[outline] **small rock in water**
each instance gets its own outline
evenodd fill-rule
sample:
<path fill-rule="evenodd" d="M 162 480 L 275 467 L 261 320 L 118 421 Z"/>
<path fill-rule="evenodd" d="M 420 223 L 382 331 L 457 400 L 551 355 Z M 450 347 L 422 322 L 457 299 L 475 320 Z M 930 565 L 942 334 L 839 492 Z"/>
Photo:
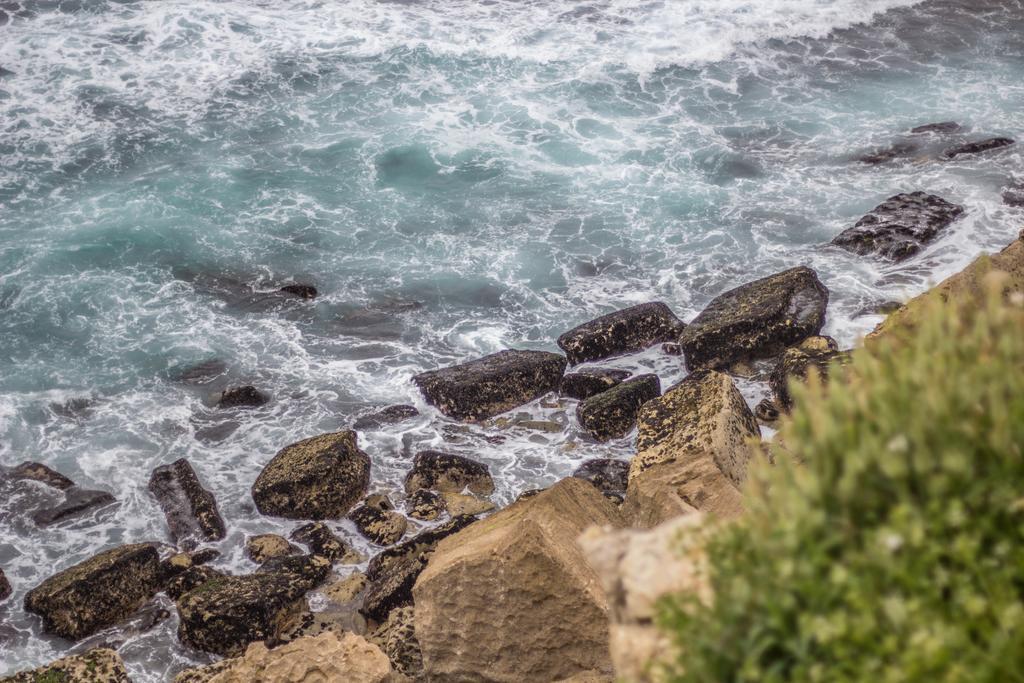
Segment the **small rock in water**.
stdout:
<path fill-rule="evenodd" d="M 580 403 L 577 408 L 577 418 L 581 426 L 595 439 L 603 441 L 624 436 L 635 426 L 638 412 L 643 404 L 660 396 L 661 392 L 660 381 L 657 375 L 649 374 L 639 376 L 618 385 L 612 389 L 592 397 Z"/>
<path fill-rule="evenodd" d="M 12 594 L 12 587 L 2 569 L 0 569 L 0 601 L 6 600 Z"/>
<path fill-rule="evenodd" d="M 919 126 L 910 130 L 911 134 L 923 134 L 927 133 L 938 134 L 952 134 L 960 131 L 962 127 L 959 123 L 951 121 L 934 123 Z"/>
<path fill-rule="evenodd" d="M 3 679 L 3 683 L 131 683 L 125 664 L 115 650 L 104 647 L 91 649 L 81 654 L 74 654 L 29 671 L 24 671 Z M 0 19 L 4 12 L 0 10 Z M 5 22 L 0 20 L 0 27 Z"/>
<path fill-rule="evenodd" d="M 200 542 L 224 539 L 226 532 L 225 524 L 219 512 L 215 498 L 211 492 L 203 488 L 194 470 L 187 459 L 182 458 L 171 464 L 157 467 L 152 473 L 147 487 L 157 500 L 164 513 L 173 541 L 189 548 L 194 547 Z"/>
<path fill-rule="evenodd" d="M 942 155 L 947 159 L 952 159 L 961 155 L 969 155 L 987 152 L 1003 148 L 1015 144 L 1015 140 L 1009 138 L 997 137 L 975 142 L 966 143 L 947 149 Z"/>
<path fill-rule="evenodd" d="M 406 502 L 406 507 L 407 513 L 411 518 L 427 521 L 431 521 L 437 519 L 445 510 L 445 503 L 441 495 L 433 491 L 426 489 L 419 489 L 410 494 Z"/>
<path fill-rule="evenodd" d="M 1004 203 L 1010 206 L 1020 207 L 1024 207 L 1024 181 L 1014 181 L 1003 190 L 1002 196 Z"/>
<path fill-rule="evenodd" d="M 318 296 L 318 290 L 314 286 L 306 284 L 291 284 L 281 287 L 279 291 L 302 299 L 311 300 Z"/>
<path fill-rule="evenodd" d="M 436 451 L 422 451 L 415 456 L 412 470 L 407 475 L 404 483 L 406 492 L 410 494 L 419 489 L 429 489 L 441 492 L 460 492 L 466 488 L 479 495 L 490 495 L 494 490 L 494 483 L 488 468 L 485 464 L 457 455 Z"/>
<path fill-rule="evenodd" d="M 619 384 L 630 376 L 630 371 L 612 369 L 587 369 L 565 375 L 562 379 L 560 387 L 560 395 L 579 400 L 585 400 L 593 396 L 608 390 Z"/>
<path fill-rule="evenodd" d="M 15 466 L 10 473 L 10 478 L 18 480 L 30 480 L 38 482 L 59 490 L 66 490 L 75 486 L 74 482 L 64 475 L 40 463 L 27 461 Z"/>
<path fill-rule="evenodd" d="M 419 412 L 413 405 L 392 405 L 375 413 L 360 417 L 353 424 L 353 429 L 360 431 L 376 430 L 385 425 L 396 424 L 413 418 L 418 416 Z"/>
<path fill-rule="evenodd" d="M 282 536 L 275 534 L 263 534 L 248 538 L 246 542 L 246 555 L 256 563 L 261 564 L 272 558 L 300 554 L 300 549 L 292 544 Z"/>
<path fill-rule="evenodd" d="M 194 385 L 200 385 L 207 384 L 227 373 L 227 366 L 224 361 L 217 359 L 212 359 L 183 369 L 174 374 L 175 381 L 185 384 Z"/>
<path fill-rule="evenodd" d="M 859 162 L 869 165 L 878 165 L 902 158 L 908 158 L 920 150 L 920 146 L 912 142 L 898 142 L 888 147 L 871 152 L 858 157 Z"/>
<path fill-rule="evenodd" d="M 52 412 L 59 417 L 75 420 L 81 420 L 89 416 L 95 403 L 93 399 L 86 397 L 78 397 L 69 399 L 61 403 L 51 403 L 49 407 Z"/>
<path fill-rule="evenodd" d="M 348 564 L 358 562 L 358 554 L 343 540 L 335 534 L 322 522 L 313 522 L 299 527 L 292 532 L 290 536 L 292 540 L 305 545 L 315 554 L 323 556 L 334 562 L 342 562 Z"/>
<path fill-rule="evenodd" d="M 874 254 L 896 261 L 902 261 L 916 254 L 965 213 L 964 207 L 946 201 L 940 197 L 919 191 L 914 193 L 895 195 L 876 207 L 853 226 L 833 239 L 832 244 L 861 255 Z"/>
<path fill-rule="evenodd" d="M 391 506 L 374 505 L 368 498 L 367 502 L 351 511 L 348 516 L 355 524 L 360 533 L 369 540 L 378 545 L 391 545 L 400 540 L 407 530 L 407 520 Z"/>
<path fill-rule="evenodd" d="M 757 419 L 763 422 L 770 423 L 774 422 L 779 419 L 780 413 L 778 407 L 774 402 L 767 398 L 761 400 L 756 406 L 754 410 L 754 414 Z"/>
<path fill-rule="evenodd" d="M 683 351 L 682 346 L 678 343 L 672 342 L 670 343 L 664 343 L 662 346 L 662 352 L 666 354 L 666 355 L 679 356 L 683 355 Z"/>
<path fill-rule="evenodd" d="M 217 406 L 221 408 L 254 407 L 258 407 L 264 405 L 270 401 L 269 397 L 251 385 L 248 385 L 240 387 L 232 388 L 222 392 L 217 402 Z"/>
<path fill-rule="evenodd" d="M 565 333 L 558 338 L 557 343 L 566 353 L 570 364 L 577 364 L 640 351 L 660 342 L 671 341 L 677 337 L 684 325 L 663 302 L 653 302 L 635 306 L 608 314 L 583 324 Z"/>
<path fill-rule="evenodd" d="M 615 494 L 624 495 L 628 484 L 629 462 L 622 460 L 606 458 L 588 460 L 573 472 L 572 476 L 588 481 L 605 494 Z"/>
<path fill-rule="evenodd" d="M 40 526 L 48 526 L 106 506 L 116 502 L 114 496 L 106 491 L 82 489 L 77 487 L 72 487 L 66 491 L 64 501 L 55 507 L 43 509 L 33 514 L 33 521 Z"/>

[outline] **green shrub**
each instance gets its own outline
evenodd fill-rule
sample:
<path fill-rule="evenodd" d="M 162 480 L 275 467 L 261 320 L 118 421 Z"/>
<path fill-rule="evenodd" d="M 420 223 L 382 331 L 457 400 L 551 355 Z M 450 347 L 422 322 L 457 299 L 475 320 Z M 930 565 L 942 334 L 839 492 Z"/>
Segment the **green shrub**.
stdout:
<path fill-rule="evenodd" d="M 858 350 L 846 379 L 833 379 L 827 393 L 813 378 L 808 387 L 793 387 L 798 407 L 780 433 L 786 448 L 774 448 L 775 466 L 753 468 L 747 516 L 739 523 L 723 527 L 706 543 L 714 604 L 704 606 L 685 594 L 665 601 L 661 623 L 679 647 L 680 655 L 666 673 L 669 680 L 711 683 L 799 681 L 846 682 L 1007 682 L 1024 680 L 1024 317 L 1019 300 L 1007 303 L 993 293 L 986 304 L 962 310 L 936 302 L 910 336 L 895 332 L 868 350 Z"/>

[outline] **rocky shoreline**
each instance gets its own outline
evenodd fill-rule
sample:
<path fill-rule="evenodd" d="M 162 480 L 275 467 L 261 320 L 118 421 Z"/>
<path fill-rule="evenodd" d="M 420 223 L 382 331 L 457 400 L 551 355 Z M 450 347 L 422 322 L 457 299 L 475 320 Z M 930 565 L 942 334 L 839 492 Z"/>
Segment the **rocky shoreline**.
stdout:
<path fill-rule="evenodd" d="M 300 522 L 289 537 L 261 533 L 245 540 L 253 571 L 232 576 L 210 566 L 227 531 L 215 497 L 185 458 L 154 469 L 147 488 L 166 518 L 169 543 L 152 542 L 118 545 L 55 574 L 27 592 L 23 608 L 38 616 L 45 632 L 75 643 L 144 612 L 159 592 L 174 601 L 182 644 L 224 659 L 177 675 L 177 683 L 245 681 L 575 681 L 650 680 L 646 663 L 665 655 L 667 646 L 651 625 L 654 598 L 671 590 L 706 590 L 693 572 L 701 558 L 666 555 L 667 539 L 680 528 L 743 515 L 742 487 L 762 429 L 794 407 L 788 384 L 814 375 L 824 380 L 850 357 L 832 338 L 822 336 L 830 293 L 811 268 L 800 266 L 724 291 L 687 324 L 663 302 L 650 302 L 601 316 L 563 333 L 556 344 L 566 354 L 510 349 L 412 378 L 427 403 L 450 420 L 481 423 L 552 394 L 576 401 L 580 429 L 597 442 L 636 433 L 636 449 L 627 460 L 592 460 L 546 490 L 526 492 L 505 509 L 494 509 L 494 476 L 483 462 L 432 449 L 416 452 L 396 500 L 373 491 L 372 456 L 360 449 L 359 431 L 395 425 L 418 414 L 414 406 L 390 406 L 356 421 L 352 429 L 313 436 L 280 448 L 252 484 L 251 498 L 259 514 Z M 968 209 L 927 192 L 894 195 L 832 241 L 839 248 L 891 262 L 905 260 L 942 236 Z M 112 493 L 80 489 L 72 480 L 40 463 L 25 462 L 0 474 L 10 484 L 35 490 L 34 522 L 44 527 L 117 503 Z M 7 680 L 129 681 L 127 671 L 114 648 L 98 647 Z M 1024 242 L 1018 240 L 1000 254 L 976 262 L 923 296 L 962 297 L 975 293 L 980 270 L 993 267 L 1011 273 L 1014 288 L 1024 288 Z M 657 375 L 635 375 L 590 365 L 659 346 L 685 363 L 690 375 L 664 390 Z M 216 401 L 224 408 L 255 407 L 270 399 L 257 387 L 227 388 Z M 751 409 L 732 380 L 738 374 L 760 376 L 773 397 Z M 997 151 L 1014 142 L 1002 138 L 950 145 L 943 158 Z M 347 518 L 378 553 L 364 558 L 329 523 Z M 896 310 L 874 335 L 894 325 L 911 325 L 918 299 Z M 209 364 L 182 372 L 179 381 L 202 383 L 224 371 Z M 915 129 L 912 136 L 952 136 L 960 129 L 944 122 Z M 863 163 L 885 163 L 912 153 L 895 144 Z M 280 293 L 306 300 L 317 296 L 311 285 L 289 284 Z M 12 594 L 9 579 L 0 571 L 0 602 Z M 1022 189 L 1014 185 L 1006 189 L 1006 203 L 1014 206 Z"/>

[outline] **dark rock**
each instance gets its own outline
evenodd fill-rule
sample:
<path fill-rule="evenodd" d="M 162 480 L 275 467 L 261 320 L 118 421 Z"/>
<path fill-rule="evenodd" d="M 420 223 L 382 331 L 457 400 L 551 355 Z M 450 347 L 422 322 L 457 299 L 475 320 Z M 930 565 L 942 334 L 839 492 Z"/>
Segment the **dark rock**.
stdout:
<path fill-rule="evenodd" d="M 228 420 L 223 422 L 209 425 L 196 429 L 194 436 L 199 441 L 206 443 L 217 443 L 229 437 L 241 426 L 240 422 L 233 420 Z"/>
<path fill-rule="evenodd" d="M 189 553 L 181 552 L 162 560 L 159 565 L 160 585 L 165 588 L 174 579 L 195 565 Z"/>
<path fill-rule="evenodd" d="M 188 461 L 182 458 L 169 465 L 157 467 L 152 473 L 148 486 L 149 491 L 154 495 L 165 515 L 171 536 L 175 543 L 191 548 L 203 541 L 213 541 L 223 539 L 226 534 L 226 528 L 212 493 L 203 488 L 195 472 Z"/>
<path fill-rule="evenodd" d="M 12 587 L 2 569 L 0 569 L 0 601 L 6 600 L 12 594 Z"/>
<path fill-rule="evenodd" d="M 419 489 L 428 489 L 443 492 L 459 492 L 468 487 L 470 491 L 479 495 L 488 495 L 494 491 L 494 482 L 486 465 L 462 456 L 435 451 L 421 451 L 415 457 L 412 469 L 405 478 L 405 491 L 410 494 Z"/>
<path fill-rule="evenodd" d="M 104 491 L 83 489 L 75 487 L 66 490 L 64 501 L 57 506 L 43 509 L 33 514 L 33 521 L 40 526 L 48 526 L 117 502 L 113 495 Z"/>
<path fill-rule="evenodd" d="M 964 207 L 950 203 L 937 196 L 921 192 L 892 196 L 853 225 L 832 240 L 832 244 L 861 255 L 874 254 L 897 261 L 902 261 L 918 253 L 927 244 L 935 240 L 941 232 L 965 213 Z"/>
<path fill-rule="evenodd" d="M 410 494 L 406 502 L 406 508 L 408 516 L 425 521 L 431 521 L 436 519 L 446 510 L 445 501 L 441 495 L 427 489 L 419 489 Z"/>
<path fill-rule="evenodd" d="M 89 417 L 95 404 L 93 399 L 86 397 L 78 397 L 69 399 L 61 403 L 50 403 L 50 409 L 56 416 L 68 419 L 79 420 Z"/>
<path fill-rule="evenodd" d="M 315 286 L 305 284 L 291 284 L 281 287 L 279 291 L 302 299 L 311 300 L 318 296 L 318 292 Z"/>
<path fill-rule="evenodd" d="M 172 600 L 176 601 L 185 594 L 210 581 L 226 576 L 225 573 L 209 567 L 201 566 L 193 566 L 171 579 L 167 584 L 164 591 Z"/>
<path fill-rule="evenodd" d="M 912 142 L 907 141 L 903 142 L 897 142 L 886 148 L 876 150 L 858 157 L 858 161 L 865 164 L 872 165 L 878 165 L 897 159 L 909 157 L 919 151 L 920 146 Z"/>
<path fill-rule="evenodd" d="M 126 618 L 139 608 L 159 589 L 161 580 L 159 554 L 152 544 L 133 544 L 110 549 L 54 575 L 29 592 L 25 599 L 25 609 L 42 617 L 45 631 L 73 640 L 80 639 Z"/>
<path fill-rule="evenodd" d="M 287 556 L 273 558 L 262 564 L 257 570 L 256 574 L 290 574 L 298 578 L 308 591 L 317 587 L 325 582 L 331 572 L 332 564 L 330 559 L 318 554 Z"/>
<path fill-rule="evenodd" d="M 585 462 L 573 472 L 572 477 L 583 479 L 590 482 L 605 494 L 613 494 L 624 495 L 627 487 L 630 462 L 621 460 L 604 458 L 589 460 Z"/>
<path fill-rule="evenodd" d="M 256 407 L 262 406 L 269 402 L 269 397 L 250 385 L 246 386 L 231 388 L 222 392 L 217 402 L 217 406 L 221 408 Z"/>
<path fill-rule="evenodd" d="M 654 302 L 635 306 L 608 314 L 583 324 L 561 335 L 557 340 L 558 346 L 566 352 L 569 363 L 573 365 L 643 350 L 657 343 L 676 339 L 684 325 L 663 302 Z"/>
<path fill-rule="evenodd" d="M 202 385 L 207 384 L 227 373 L 227 366 L 224 361 L 217 359 L 211 359 L 179 371 L 173 375 L 174 380 L 183 384 L 196 385 Z"/>
<path fill-rule="evenodd" d="M 313 554 L 323 556 L 334 562 L 345 561 L 350 564 L 355 561 L 356 556 L 352 548 L 343 540 L 335 534 L 323 522 L 312 522 L 299 527 L 290 534 L 291 539 L 308 547 Z"/>
<path fill-rule="evenodd" d="M 481 421 L 525 404 L 558 388 L 567 362 L 563 356 L 547 352 L 535 351 L 505 350 L 464 364 L 416 375 L 413 379 L 428 402 L 447 416 L 457 419 Z"/>
<path fill-rule="evenodd" d="M 683 355 L 683 350 L 681 345 L 677 343 L 674 342 L 670 343 L 664 343 L 662 346 L 662 350 L 666 355 L 679 356 Z"/>
<path fill-rule="evenodd" d="M 379 623 L 383 622 L 394 608 L 412 604 L 412 588 L 436 547 L 442 539 L 455 533 L 475 521 L 475 517 L 464 515 L 453 519 L 437 527 L 423 532 L 411 539 L 381 552 L 370 561 L 366 572 L 370 583 L 362 609 L 363 614 Z"/>
<path fill-rule="evenodd" d="M 1002 196 L 1004 203 L 1010 206 L 1024 207 L 1024 181 L 1014 181 L 1003 190 Z"/>
<path fill-rule="evenodd" d="M 648 401 L 658 397 L 661 393 L 660 381 L 656 374 L 647 374 L 630 379 L 607 391 L 589 398 L 578 405 L 576 415 L 581 426 L 594 438 L 603 441 L 624 436 L 635 426 L 637 414 L 641 406 Z"/>
<path fill-rule="evenodd" d="M 774 422 L 780 417 L 780 412 L 776 404 L 767 398 L 760 401 L 756 406 L 754 410 L 755 417 L 760 421 L 769 423 Z"/>
<path fill-rule="evenodd" d="M 423 665 L 419 643 L 415 635 L 414 612 L 413 607 L 400 607 L 391 611 L 387 619 L 374 631 L 369 640 L 380 648 L 387 656 L 395 670 L 401 674 L 414 680 L 422 679 Z"/>
<path fill-rule="evenodd" d="M 178 632 L 179 639 L 185 644 L 196 649 L 223 655 L 239 655 L 251 642 L 266 641 L 271 648 L 302 611 L 305 604 L 304 595 L 310 588 L 310 581 L 306 576 L 290 571 L 275 571 L 239 576 L 226 576 L 213 579 L 182 595 L 176 603 L 180 620 Z M 320 557 L 320 563 L 329 569 L 331 563 Z"/>
<path fill-rule="evenodd" d="M 819 332 L 824 324 L 829 292 L 811 268 L 797 267 L 741 286 L 716 297 L 685 329 L 680 337 L 689 370 L 726 367 L 738 361 L 749 361 L 770 357 L 782 352 L 785 348 Z"/>
<path fill-rule="evenodd" d="M 948 122 L 932 123 L 913 128 L 910 132 L 914 134 L 934 133 L 935 134 L 950 134 L 958 132 L 962 129 L 961 125 L 955 122 L 950 121 Z"/>
<path fill-rule="evenodd" d="M 560 388 L 560 395 L 579 400 L 584 400 L 607 390 L 619 384 L 630 376 L 630 371 L 611 369 L 589 369 L 567 374 L 562 378 Z"/>
<path fill-rule="evenodd" d="M 840 352 L 837 343 L 829 337 L 812 337 L 796 347 L 787 349 L 778 362 L 770 377 L 769 385 L 773 392 L 776 404 L 784 410 L 789 411 L 793 405 L 793 400 L 789 390 L 789 382 L 795 380 L 805 382 L 811 366 L 816 368 L 823 381 L 828 379 L 829 369 L 835 363 L 846 365 L 850 360 L 850 352 Z"/>
<path fill-rule="evenodd" d="M 30 480 L 39 482 L 56 489 L 66 490 L 76 486 L 72 480 L 60 473 L 40 463 L 26 461 L 13 468 L 10 473 L 10 478 L 18 480 Z"/>
<path fill-rule="evenodd" d="M 32 670 L 24 671 L 2 679 L 2 683 L 132 683 L 123 661 L 114 649 L 104 647 L 90 649 L 84 653 L 70 655 Z M 2 26 L 4 13 L 0 10 L 0 26 Z"/>
<path fill-rule="evenodd" d="M 973 142 L 967 143 L 947 149 L 942 155 L 947 159 L 952 159 L 958 156 L 982 153 L 1006 147 L 1015 144 L 1014 139 L 999 137 Z"/>
<path fill-rule="evenodd" d="M 191 553 L 191 559 L 194 565 L 199 566 L 218 559 L 221 555 L 220 551 L 214 548 L 204 548 Z"/>
<path fill-rule="evenodd" d="M 419 411 L 414 406 L 408 405 L 394 405 L 372 414 L 358 418 L 353 424 L 353 429 L 360 431 L 375 430 L 385 425 L 396 424 L 413 418 L 419 415 Z"/>
<path fill-rule="evenodd" d="M 391 545 L 400 540 L 407 530 L 408 523 L 404 516 L 394 510 L 391 505 L 375 505 L 373 501 L 368 500 L 365 504 L 358 507 L 349 513 L 349 519 L 353 521 L 361 534 L 374 543 L 380 545 Z"/>
<path fill-rule="evenodd" d="M 272 558 L 301 553 L 300 549 L 278 534 L 263 534 L 246 539 L 246 555 L 256 563 L 261 564 Z"/>
<path fill-rule="evenodd" d="M 252 494 L 257 507 L 262 514 L 295 519 L 334 519 L 343 517 L 353 505 L 363 497 L 368 487 L 370 474 L 370 460 L 367 454 L 358 449 L 356 432 L 345 431 L 316 436 L 288 446 L 278 452 L 261 473 L 252 487 Z"/>

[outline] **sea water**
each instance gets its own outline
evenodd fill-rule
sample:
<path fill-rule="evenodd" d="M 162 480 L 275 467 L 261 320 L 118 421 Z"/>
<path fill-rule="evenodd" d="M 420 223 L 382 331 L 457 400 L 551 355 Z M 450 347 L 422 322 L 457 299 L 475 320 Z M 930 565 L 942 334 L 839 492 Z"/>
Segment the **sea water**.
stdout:
<path fill-rule="evenodd" d="M 632 437 L 601 445 L 579 433 L 571 402 L 530 404 L 515 412 L 562 425 L 557 431 L 448 422 L 423 403 L 409 379 L 417 373 L 510 347 L 555 350 L 556 336 L 578 323 L 627 305 L 661 299 L 686 321 L 725 289 L 799 264 L 813 266 L 831 292 L 827 332 L 849 347 L 880 318 L 855 314 L 881 301 L 907 299 L 987 250 L 1004 247 L 1024 225 L 1024 214 L 1000 203 L 1000 188 L 1023 168 L 1020 149 L 941 162 L 933 152 L 878 167 L 859 164 L 855 157 L 894 142 L 916 125 L 955 119 L 969 138 L 1024 135 L 1024 4 L 1019 0 L 568 0 L 241 1 L 2 0 L 0 9 L 0 465 L 36 460 L 117 497 L 118 505 L 62 526 L 37 528 L 17 495 L 0 501 L 0 563 L 16 590 L 0 608 L 0 675 L 55 659 L 76 646 L 41 633 L 40 622 L 20 607 L 26 591 L 55 572 L 119 542 L 169 541 L 163 516 L 145 486 L 154 467 L 186 456 L 218 500 L 229 529 L 216 568 L 252 572 L 242 550 L 247 534 L 290 531 L 297 524 L 257 515 L 248 488 L 277 449 L 301 438 L 344 428 L 366 411 L 396 403 L 415 403 L 421 418 L 359 436 L 373 463 L 372 488 L 396 494 L 415 451 L 435 447 L 486 461 L 496 478 L 498 504 L 562 478 L 589 457 L 630 457 Z M 888 196 L 920 189 L 964 205 L 968 214 L 922 254 L 897 266 L 829 247 L 827 242 Z M 85 643 L 117 641 L 136 681 L 159 681 L 208 658 L 176 644 L 174 606 L 158 598 L 171 615 L 152 628 L 116 626 Z M 660 374 L 664 387 L 685 375 L 680 359 L 654 350 L 602 364 Z M 263 409 L 226 411 L 213 408 L 212 391 L 252 383 L 273 397 Z M 179 370 L 213 358 L 225 362 L 228 374 L 204 388 L 173 381 Z M 289 300 L 273 292 L 289 282 L 312 282 L 321 293 L 314 301 Z M 368 552 L 349 522 L 331 527 Z M 745 381 L 743 391 L 754 402 L 764 387 Z"/>

